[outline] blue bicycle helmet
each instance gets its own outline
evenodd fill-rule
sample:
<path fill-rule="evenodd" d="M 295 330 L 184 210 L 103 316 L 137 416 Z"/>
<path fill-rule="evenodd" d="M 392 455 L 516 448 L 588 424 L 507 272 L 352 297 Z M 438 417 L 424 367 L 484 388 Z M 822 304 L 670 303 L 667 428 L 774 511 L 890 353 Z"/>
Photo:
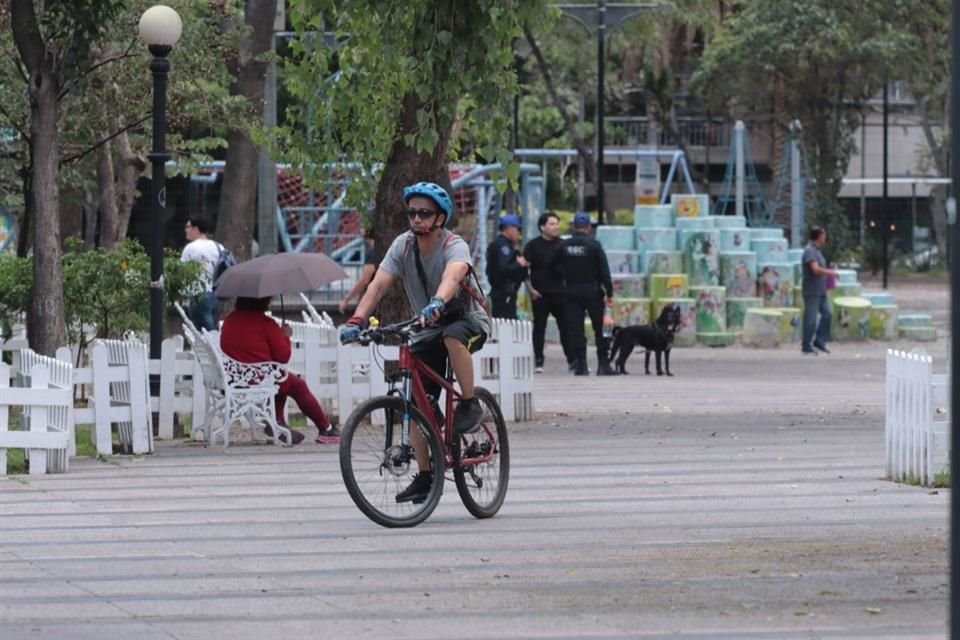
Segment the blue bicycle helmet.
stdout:
<path fill-rule="evenodd" d="M 422 196 L 433 200 L 445 215 L 448 220 L 451 216 L 453 208 L 452 200 L 449 194 L 443 187 L 431 182 L 418 182 L 414 184 L 404 187 L 403 192 L 404 202 L 408 203 L 411 198 L 415 196 Z"/>

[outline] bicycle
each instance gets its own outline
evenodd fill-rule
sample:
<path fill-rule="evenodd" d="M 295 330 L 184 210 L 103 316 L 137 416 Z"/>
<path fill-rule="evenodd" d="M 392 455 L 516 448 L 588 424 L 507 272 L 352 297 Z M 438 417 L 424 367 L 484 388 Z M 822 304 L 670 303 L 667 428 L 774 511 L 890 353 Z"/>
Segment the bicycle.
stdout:
<path fill-rule="evenodd" d="M 461 500 L 471 514 L 480 519 L 493 517 L 503 505 L 509 478 L 509 446 L 506 426 L 499 406 L 491 391 L 476 386 L 475 396 L 484 409 L 479 430 L 457 437 L 453 430 L 453 407 L 460 394 L 454 386 L 450 364 L 442 377 L 421 360 L 411 348 L 411 336 L 419 327 L 419 317 L 391 325 L 378 326 L 373 318 L 369 328 L 361 332 L 356 341 L 362 345 L 381 344 L 388 338 L 400 339 L 399 363 L 397 370 L 388 376 L 388 391 L 386 395 L 368 399 L 356 407 L 341 427 L 340 460 L 341 473 L 348 492 L 360 511 L 373 521 L 385 527 L 411 527 L 423 522 L 434 510 L 440 501 L 447 470 L 451 472 Z M 398 502 L 395 496 L 410 484 L 412 470 L 433 472 L 430 490 L 422 500 Z M 414 431 L 422 437 L 429 459 L 428 470 L 416 463 L 416 451 L 411 441 Z M 445 393 L 445 411 L 441 411 L 437 400 L 427 395 L 423 379 L 434 381 Z"/>

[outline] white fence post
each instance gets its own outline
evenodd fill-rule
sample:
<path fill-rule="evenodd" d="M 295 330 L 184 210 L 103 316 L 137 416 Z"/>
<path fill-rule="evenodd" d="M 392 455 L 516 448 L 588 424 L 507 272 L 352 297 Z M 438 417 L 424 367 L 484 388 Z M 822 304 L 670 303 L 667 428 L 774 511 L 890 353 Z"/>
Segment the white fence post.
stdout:
<path fill-rule="evenodd" d="M 29 370 L 30 388 L 13 388 L 9 387 L 10 371 L 8 365 L 0 363 L 0 474 L 7 474 L 6 448 L 24 449 L 29 460 L 29 475 L 67 471 L 70 442 L 74 437 L 68 416 L 72 403 L 72 386 L 60 387 L 59 383 L 64 376 L 63 372 L 57 370 L 59 364 L 51 358 L 38 357 Z M 9 431 L 9 409 L 11 405 L 21 406 L 25 429 L 18 431 Z"/>
<path fill-rule="evenodd" d="M 937 419 L 938 406 L 943 402 L 943 415 L 947 415 L 947 395 L 945 391 L 949 386 L 948 376 L 933 376 L 932 371 L 932 358 L 924 352 L 905 353 L 897 350 L 888 350 L 886 360 L 885 393 L 885 420 L 886 472 L 888 477 L 895 480 L 915 479 L 925 485 L 931 484 L 937 472 L 946 467 L 950 452 L 949 431 L 949 420 Z"/>

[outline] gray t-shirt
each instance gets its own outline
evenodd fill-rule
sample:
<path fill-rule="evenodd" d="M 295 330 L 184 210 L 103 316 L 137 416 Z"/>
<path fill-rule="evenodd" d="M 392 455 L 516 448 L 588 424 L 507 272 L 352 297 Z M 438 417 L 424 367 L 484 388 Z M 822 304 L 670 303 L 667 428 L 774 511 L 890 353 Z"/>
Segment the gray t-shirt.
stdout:
<path fill-rule="evenodd" d="M 817 246 L 811 242 L 805 248 L 802 257 L 803 278 L 802 279 L 802 296 L 823 296 L 827 294 L 826 280 L 826 276 L 818 275 L 814 274 L 809 263 L 813 261 L 817 262 L 820 267 L 825 268 L 827 267 L 824 257 Z"/>
<path fill-rule="evenodd" d="M 424 308 L 435 294 L 440 284 L 444 270 L 450 262 L 464 262 L 473 267 L 469 246 L 460 236 L 444 229 L 441 234 L 438 247 L 428 254 L 420 254 L 426 281 L 425 289 L 417 272 L 414 250 L 415 236 L 410 230 L 401 234 L 391 244 L 379 266 L 384 271 L 402 280 L 408 300 L 415 311 Z M 485 310 L 463 287 L 472 285 L 473 278 L 469 276 L 458 293 L 446 306 L 448 310 L 462 308 L 465 314 L 478 323 L 489 336 L 490 330 L 489 319 Z M 415 334 L 414 340 L 418 341 L 432 337 L 441 330 L 432 331 L 428 328 Z M 475 287 L 470 287 L 476 292 Z"/>

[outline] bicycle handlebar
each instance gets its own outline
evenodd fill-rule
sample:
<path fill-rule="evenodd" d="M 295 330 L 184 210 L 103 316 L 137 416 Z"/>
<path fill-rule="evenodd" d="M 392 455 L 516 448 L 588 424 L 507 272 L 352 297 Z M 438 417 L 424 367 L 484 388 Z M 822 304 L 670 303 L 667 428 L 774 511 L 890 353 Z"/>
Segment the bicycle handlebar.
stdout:
<path fill-rule="evenodd" d="M 420 316 L 417 315 L 410 319 L 389 325 L 369 327 L 361 332 L 355 342 L 365 346 L 372 342 L 378 344 L 382 343 L 385 337 L 395 336 L 403 338 L 405 342 L 409 338 L 410 334 L 415 333 L 421 329 L 420 322 Z"/>

